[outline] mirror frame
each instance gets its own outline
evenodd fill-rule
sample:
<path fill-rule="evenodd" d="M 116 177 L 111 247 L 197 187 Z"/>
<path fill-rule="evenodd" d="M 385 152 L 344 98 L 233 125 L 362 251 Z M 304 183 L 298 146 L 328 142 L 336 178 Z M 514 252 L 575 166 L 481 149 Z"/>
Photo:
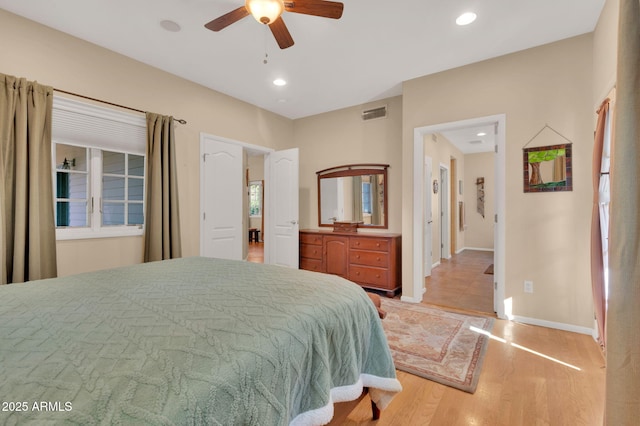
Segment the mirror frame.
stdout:
<path fill-rule="evenodd" d="M 539 192 L 549 192 L 572 191 L 572 143 L 562 144 L 523 149 L 523 174 L 524 192 L 526 193 Z M 556 186 L 541 186 L 531 185 L 530 180 L 531 176 L 530 172 L 529 153 L 534 152 L 558 150 L 559 149 L 565 149 L 565 184 Z"/>
<path fill-rule="evenodd" d="M 334 167 L 316 172 L 317 176 L 318 226 L 323 227 L 333 227 L 335 224 L 321 224 L 321 179 L 332 178 L 378 174 L 382 174 L 384 180 L 383 205 L 384 223 L 380 225 L 363 224 L 359 224 L 358 227 L 384 229 L 388 229 L 388 190 L 389 186 L 387 169 L 389 168 L 389 164 L 352 164 Z"/>

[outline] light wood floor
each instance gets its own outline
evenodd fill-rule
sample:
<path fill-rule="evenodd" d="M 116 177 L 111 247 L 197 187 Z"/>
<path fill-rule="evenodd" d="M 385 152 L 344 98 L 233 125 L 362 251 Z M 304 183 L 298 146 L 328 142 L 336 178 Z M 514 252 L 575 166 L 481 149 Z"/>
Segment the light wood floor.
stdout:
<path fill-rule="evenodd" d="M 248 254 L 247 261 L 255 263 L 264 263 L 264 242 L 250 242 L 248 248 Z"/>
<path fill-rule="evenodd" d="M 380 421 L 371 421 L 370 399 L 366 396 L 345 419 L 331 424 L 380 426 L 395 425 L 495 426 L 506 425 L 603 425 L 605 378 L 604 359 L 598 346 L 590 336 L 496 319 L 492 333 L 496 338 L 490 340 L 476 392 L 470 394 L 400 371 L 396 373 L 404 389 L 381 414 Z M 479 256 L 476 262 L 459 262 L 460 258 L 441 264 L 453 274 L 474 283 L 492 282 L 492 275 L 482 276 L 486 267 L 481 253 L 470 253 L 474 257 Z M 448 288 L 439 290 L 444 296 L 437 300 L 444 304 L 451 304 L 451 297 L 458 298 L 461 306 L 466 304 L 464 291 L 456 294 Z M 486 310 L 486 305 L 478 306 L 469 301 L 472 312 Z"/>
<path fill-rule="evenodd" d="M 488 313 L 493 314 L 493 287 L 494 275 L 483 273 L 493 262 L 493 252 L 489 251 L 465 250 L 460 253 L 452 256 L 451 259 L 442 259 L 440 265 L 432 269 L 432 275 L 425 279 L 426 292 L 423 300 L 428 303 L 441 306 Z"/>

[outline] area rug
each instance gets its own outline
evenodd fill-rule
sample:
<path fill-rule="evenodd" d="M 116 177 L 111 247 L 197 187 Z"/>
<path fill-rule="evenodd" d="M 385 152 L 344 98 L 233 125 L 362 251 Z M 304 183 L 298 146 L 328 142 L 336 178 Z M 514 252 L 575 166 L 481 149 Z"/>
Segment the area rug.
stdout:
<path fill-rule="evenodd" d="M 472 326 L 480 330 L 491 331 L 494 322 L 494 318 L 461 314 L 430 307 L 425 305 L 401 302 L 397 300 L 382 298 L 382 309 L 388 313 L 382 322 L 393 357 L 397 369 L 435 381 L 473 394 L 476 389 L 489 339 L 488 335 L 471 330 Z"/>
<path fill-rule="evenodd" d="M 484 272 L 484 274 L 494 274 L 494 266 L 492 263 Z"/>

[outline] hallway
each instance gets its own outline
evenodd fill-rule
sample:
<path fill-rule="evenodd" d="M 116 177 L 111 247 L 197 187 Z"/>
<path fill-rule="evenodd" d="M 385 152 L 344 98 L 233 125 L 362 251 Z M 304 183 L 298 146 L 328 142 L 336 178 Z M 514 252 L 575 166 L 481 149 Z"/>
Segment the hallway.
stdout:
<path fill-rule="evenodd" d="M 432 270 L 432 275 L 425 279 L 426 292 L 423 298 L 424 303 L 465 310 L 493 314 L 493 275 L 484 273 L 489 266 L 493 264 L 493 251 L 464 250 L 448 259 L 442 259 L 441 264 Z"/>
<path fill-rule="evenodd" d="M 247 261 L 255 263 L 264 263 L 264 242 L 250 242 L 248 248 L 248 254 Z"/>

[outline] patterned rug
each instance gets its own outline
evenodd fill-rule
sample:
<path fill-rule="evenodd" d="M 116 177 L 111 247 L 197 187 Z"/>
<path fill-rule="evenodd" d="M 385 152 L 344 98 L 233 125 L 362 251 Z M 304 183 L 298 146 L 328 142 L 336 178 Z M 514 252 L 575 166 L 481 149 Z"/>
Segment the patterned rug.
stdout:
<path fill-rule="evenodd" d="M 475 392 L 489 339 L 487 335 L 470 330 L 472 326 L 482 330 L 491 331 L 495 318 L 468 315 L 450 312 L 420 304 L 405 303 L 397 300 L 382 298 L 382 307 L 388 314 L 382 321 L 393 356 L 396 368 L 470 393 Z"/>

